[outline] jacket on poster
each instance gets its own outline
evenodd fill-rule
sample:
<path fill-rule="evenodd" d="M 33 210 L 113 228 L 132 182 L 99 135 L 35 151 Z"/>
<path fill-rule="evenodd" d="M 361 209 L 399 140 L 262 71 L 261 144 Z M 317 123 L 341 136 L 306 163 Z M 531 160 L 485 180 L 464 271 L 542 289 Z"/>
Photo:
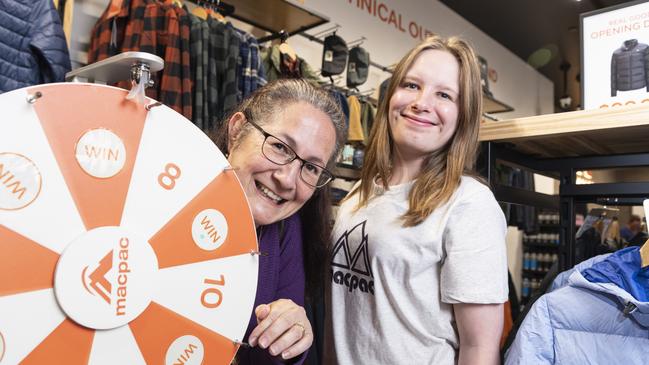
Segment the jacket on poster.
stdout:
<path fill-rule="evenodd" d="M 566 284 L 539 299 L 526 317 L 512 345 L 506 355 L 505 364 L 645 364 L 649 358 L 649 268 L 641 268 L 641 260 L 638 247 L 632 247 L 610 254 L 595 257 L 577 266 L 565 281 L 559 277 L 554 281 Z"/>
<path fill-rule="evenodd" d="M 65 37 L 59 16 L 51 0 L 0 0 L 0 93 L 24 87 L 43 83 L 64 81 L 65 74 L 71 70 L 69 54 Z"/>
<path fill-rule="evenodd" d="M 625 40 L 623 46 L 613 52 L 611 63 L 611 96 L 616 96 L 618 91 L 624 91 L 640 89 L 646 86 L 649 93 L 649 45 L 640 43 L 635 39 Z"/>

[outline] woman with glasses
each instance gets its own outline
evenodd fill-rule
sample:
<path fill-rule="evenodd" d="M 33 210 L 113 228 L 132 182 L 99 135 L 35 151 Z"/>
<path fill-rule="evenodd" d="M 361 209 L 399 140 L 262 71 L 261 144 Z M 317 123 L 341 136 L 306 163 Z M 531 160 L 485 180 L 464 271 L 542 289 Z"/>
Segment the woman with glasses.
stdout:
<path fill-rule="evenodd" d="M 248 199 L 258 232 L 260 256 L 259 281 L 255 302 L 255 306 L 245 338 L 251 347 L 241 349 L 237 356 L 238 364 L 266 364 L 279 363 L 287 359 L 301 364 L 314 339 L 314 331 L 304 309 L 305 302 L 321 299 L 326 259 L 330 239 L 331 211 L 327 184 L 334 178 L 329 169 L 343 142 L 344 116 L 337 102 L 325 91 L 314 87 L 305 81 L 284 79 L 273 82 L 258 90 L 248 99 L 243 102 L 212 137 L 222 151 L 227 151 L 228 160 L 236 172 Z"/>
<path fill-rule="evenodd" d="M 476 154 L 482 101 L 479 69 L 475 53 L 468 44 L 457 38 L 430 37 L 405 55 L 397 66 L 376 116 L 365 157 L 360 182 L 340 206 L 333 233 L 331 295 L 328 318 L 332 332 L 326 343 L 334 345 L 325 352 L 338 364 L 499 364 L 499 345 L 504 317 L 502 303 L 507 300 L 508 288 L 505 243 L 506 226 L 503 213 L 488 187 L 479 182 L 472 171 Z"/>

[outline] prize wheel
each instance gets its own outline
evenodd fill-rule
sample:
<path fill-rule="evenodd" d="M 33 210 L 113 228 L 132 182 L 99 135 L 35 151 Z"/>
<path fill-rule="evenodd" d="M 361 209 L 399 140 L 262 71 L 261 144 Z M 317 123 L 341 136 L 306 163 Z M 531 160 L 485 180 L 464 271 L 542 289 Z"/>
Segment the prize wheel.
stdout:
<path fill-rule="evenodd" d="M 50 84 L 20 89 L 0 95 L 0 300 L 0 364 L 230 364 L 245 333 L 253 308 L 257 283 L 258 260 L 255 227 L 243 189 L 224 156 L 204 134 L 181 115 L 164 105 L 146 110 L 143 105 L 126 100 L 126 90 L 93 84 Z"/>

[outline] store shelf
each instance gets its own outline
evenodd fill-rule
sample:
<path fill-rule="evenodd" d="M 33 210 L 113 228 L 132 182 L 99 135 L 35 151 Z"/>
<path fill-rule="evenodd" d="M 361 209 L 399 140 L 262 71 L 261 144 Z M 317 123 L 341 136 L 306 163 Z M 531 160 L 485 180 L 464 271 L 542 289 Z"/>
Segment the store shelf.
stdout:
<path fill-rule="evenodd" d="M 553 224 L 540 223 L 538 224 L 539 228 L 546 229 L 557 229 L 557 231 L 560 227 L 559 223 Z"/>
<path fill-rule="evenodd" d="M 548 248 L 558 249 L 559 245 L 555 243 L 539 242 L 537 242 L 523 241 L 523 245 L 529 247 Z"/>
<path fill-rule="evenodd" d="M 352 166 L 338 163 L 333 172 L 333 173 L 336 178 L 341 178 L 351 180 L 356 180 L 360 178 L 360 169 Z"/>
<path fill-rule="evenodd" d="M 546 276 L 548 272 L 548 270 L 543 271 L 531 270 L 523 270 L 523 276 L 525 277 L 542 278 Z"/>
<path fill-rule="evenodd" d="M 269 32 L 276 33 L 283 30 L 291 34 L 297 34 L 329 22 L 329 18 L 303 6 L 292 2 L 281 0 L 230 0 L 225 2 L 235 7 L 235 10 L 231 17 L 242 21 Z"/>
<path fill-rule="evenodd" d="M 482 124 L 479 137 L 480 142 L 506 142 L 510 149 L 535 157 L 548 158 L 639 153 L 649 153 L 649 105 L 641 105 L 553 114 L 494 122 L 488 121 Z"/>
<path fill-rule="evenodd" d="M 510 112 L 514 110 L 512 107 L 492 97 L 487 94 L 483 93 L 483 108 L 485 113 L 495 114 L 496 113 Z"/>
<path fill-rule="evenodd" d="M 589 170 L 630 168 L 636 172 L 649 167 L 649 104 L 602 109 L 571 112 L 493 122 L 482 122 L 479 139 L 482 143 L 482 156 L 485 174 L 492 185 L 496 184 L 496 169 L 498 164 L 506 164 L 529 171 L 557 178 L 559 182 L 559 195 L 555 197 L 559 202 L 560 225 L 558 231 L 561 241 L 557 251 L 560 271 L 573 267 L 578 259 L 575 244 L 575 217 L 578 204 L 597 202 L 608 202 L 615 205 L 634 205 L 649 194 L 649 181 L 602 183 L 576 185 L 576 171 Z M 529 194 L 517 197 L 516 203 L 544 208 L 542 204 L 545 200 Z M 499 191 L 497 185 L 494 193 L 498 201 L 508 201 L 506 191 Z"/>

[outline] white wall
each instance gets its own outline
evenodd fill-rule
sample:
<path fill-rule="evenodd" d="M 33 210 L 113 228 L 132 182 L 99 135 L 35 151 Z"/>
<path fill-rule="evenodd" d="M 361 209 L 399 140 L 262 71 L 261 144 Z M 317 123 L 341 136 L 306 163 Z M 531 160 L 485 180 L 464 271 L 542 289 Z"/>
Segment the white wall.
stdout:
<path fill-rule="evenodd" d="M 553 113 L 553 83 L 515 55 L 466 20 L 438 1 L 410 0 L 312 0 L 292 1 L 297 4 L 302 3 L 304 7 L 329 17 L 331 22 L 308 32 L 313 34 L 339 23 L 341 27 L 337 33 L 348 42 L 365 36 L 367 39 L 362 46 L 370 52 L 371 60 L 385 66 L 389 66 L 395 63 L 411 48 L 420 41 L 410 34 L 410 22 L 414 23 L 423 29 L 446 36 L 459 35 L 471 42 L 479 54 L 487 60 L 489 67 L 495 69 L 499 75 L 496 83 L 490 81 L 490 88 L 495 98 L 513 107 L 515 111 L 496 115 L 501 119 Z M 303 37 L 296 36 L 290 38 L 289 42 L 301 57 L 316 69 L 321 68 L 322 46 Z M 389 75 L 371 66 L 368 82 L 359 88 L 364 91 L 376 86 Z M 389 22 L 390 12 L 394 13 L 393 22 Z M 372 14 L 377 8 L 377 15 Z"/>

